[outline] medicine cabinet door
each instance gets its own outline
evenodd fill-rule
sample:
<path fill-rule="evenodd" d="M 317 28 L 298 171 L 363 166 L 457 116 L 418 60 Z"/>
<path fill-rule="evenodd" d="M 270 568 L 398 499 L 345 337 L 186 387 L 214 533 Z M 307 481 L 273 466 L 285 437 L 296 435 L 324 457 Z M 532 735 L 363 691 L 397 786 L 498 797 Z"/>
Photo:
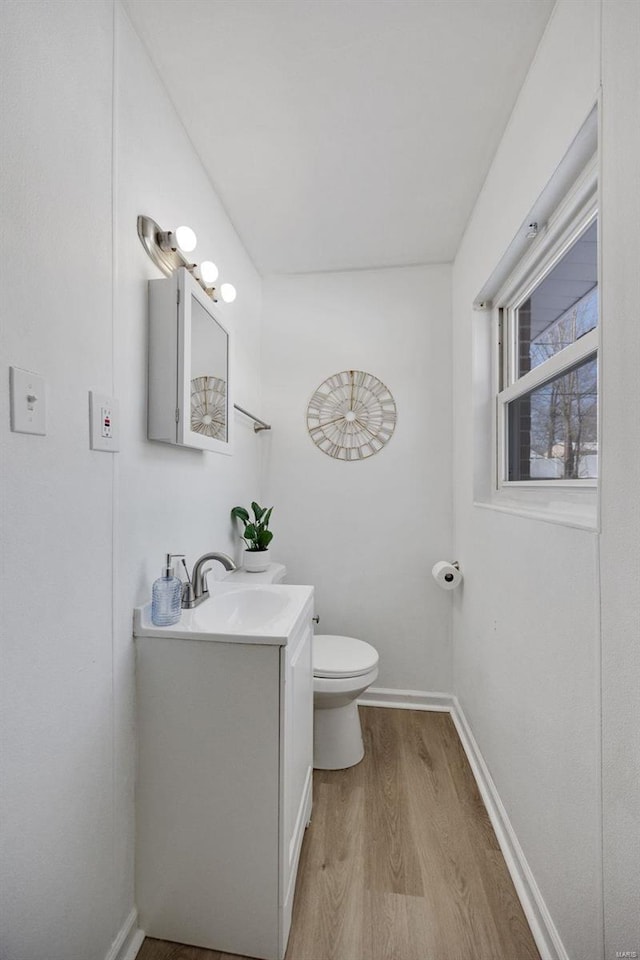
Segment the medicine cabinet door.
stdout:
<path fill-rule="evenodd" d="M 148 439 L 227 454 L 232 453 L 231 442 L 233 404 L 231 395 L 230 372 L 232 365 L 230 332 L 218 315 L 219 308 L 183 267 L 166 280 L 150 280 L 149 376 Z"/>
<path fill-rule="evenodd" d="M 231 453 L 231 412 L 229 375 L 230 363 L 230 338 L 228 330 L 216 314 L 216 305 L 185 270 L 180 270 L 178 281 L 179 296 L 178 309 L 178 394 L 181 413 L 178 423 L 178 442 L 187 446 L 227 453 Z"/>

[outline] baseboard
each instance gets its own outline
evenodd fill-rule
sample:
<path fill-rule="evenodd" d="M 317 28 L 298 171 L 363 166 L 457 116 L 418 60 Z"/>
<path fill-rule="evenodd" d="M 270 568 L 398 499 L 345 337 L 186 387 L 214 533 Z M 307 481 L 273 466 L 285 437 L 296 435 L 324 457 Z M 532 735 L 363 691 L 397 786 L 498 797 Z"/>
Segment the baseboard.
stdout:
<path fill-rule="evenodd" d="M 144 932 L 138 928 L 138 912 L 134 906 L 113 943 L 104 960 L 135 960 L 145 938 Z"/>
<path fill-rule="evenodd" d="M 570 960 L 544 901 L 490 773 L 457 698 L 453 697 L 451 715 L 473 773 L 522 906 L 541 956 L 541 960 Z"/>
<path fill-rule="evenodd" d="M 358 701 L 359 705 L 430 711 L 450 712 L 487 811 L 501 850 L 542 960 L 570 960 L 544 901 L 490 773 L 459 702 L 455 696 L 449 694 L 373 687 L 367 690 Z"/>
<path fill-rule="evenodd" d="M 454 697 L 444 693 L 369 687 L 357 701 L 359 705 L 366 706 L 387 707 L 399 709 L 406 709 L 451 712 Z"/>

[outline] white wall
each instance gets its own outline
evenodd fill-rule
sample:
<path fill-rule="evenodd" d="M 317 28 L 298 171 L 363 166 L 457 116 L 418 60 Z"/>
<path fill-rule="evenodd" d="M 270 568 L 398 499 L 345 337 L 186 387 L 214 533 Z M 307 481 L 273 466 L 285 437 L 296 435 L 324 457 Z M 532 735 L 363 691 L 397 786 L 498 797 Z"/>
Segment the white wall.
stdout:
<path fill-rule="evenodd" d="M 458 252 L 453 272 L 455 410 L 454 414 L 455 550 L 466 571 L 465 590 L 454 598 L 454 688 L 467 715 L 568 955 L 575 960 L 601 960 L 604 954 L 601 838 L 599 568 L 599 534 L 536 520 L 506 515 L 473 505 L 473 470 L 467 454 L 472 447 L 472 333 L 480 319 L 470 308 L 597 100 L 600 81 L 600 3 L 583 0 L 559 0 L 525 83 Z M 620 379 L 616 368 L 624 356 L 631 311 L 637 312 L 637 280 L 629 259 L 612 264 L 618 253 L 637 258 L 637 206 L 622 211 L 637 191 L 628 126 L 636 126 L 629 61 L 638 56 L 631 25 L 633 5 L 605 3 L 604 89 L 602 234 L 603 238 L 603 541 L 608 545 L 602 556 L 604 642 L 605 651 L 604 692 L 610 718 L 615 716 L 612 684 L 631 667 L 631 617 L 620 594 L 630 586 L 633 570 L 616 584 L 614 560 L 619 561 L 621 529 L 627 524 L 629 550 L 637 549 L 637 518 L 629 504 L 638 477 L 629 464 L 638 425 L 621 394 L 625 380 L 636 382 L 637 352 L 626 353 Z M 610 940 L 607 944 L 607 960 L 618 950 L 639 949 L 631 931 L 637 921 L 629 893 L 638 871 L 628 847 L 633 825 L 630 777 L 622 765 L 631 745 L 631 721 L 616 717 L 604 744 L 611 764 L 607 802 L 614 801 L 609 823 L 607 879 Z M 630 870 L 629 882 L 615 876 L 614 858 L 623 851 Z M 614 800 L 615 773 L 621 775 L 628 791 Z M 621 736 L 625 747 L 614 748 L 614 731 Z"/>
<path fill-rule="evenodd" d="M 450 690 L 450 595 L 436 589 L 429 572 L 434 561 L 451 553 L 450 428 L 450 267 L 434 266 L 270 278 L 265 284 L 263 365 L 266 415 L 274 424 L 266 470 L 266 499 L 273 504 L 274 556 L 288 565 L 290 581 L 316 585 L 316 610 L 321 616 L 319 631 L 357 636 L 372 643 L 380 653 L 379 686 L 433 691 Z M 370 371 L 387 385 L 397 401 L 397 429 L 385 449 L 362 462 L 342 462 L 325 455 L 312 442 L 306 430 L 306 406 L 315 389 L 330 375 L 349 368 Z"/>
<path fill-rule="evenodd" d="M 88 389 L 110 389 L 112 374 L 111 339 L 111 106 L 112 4 L 98 0 L 83 14 L 83 4 L 5 3 L 2 8 L 2 255 L 2 355 L 0 395 L 0 451 L 2 458 L 2 805 L 2 957 L 8 960 L 101 960 L 116 932 L 114 846 L 111 550 L 113 471 L 111 458 L 88 450 Z M 8 365 L 13 363 L 44 375 L 47 385 L 47 437 L 9 433 Z"/>
<path fill-rule="evenodd" d="M 3 857 L 3 959 L 8 960 L 102 960 L 134 904 L 134 782 L 132 606 L 146 599 L 165 552 L 186 552 L 191 562 L 206 549 L 235 550 L 228 509 L 259 495 L 260 441 L 249 423 L 238 417 L 235 456 L 225 457 L 164 447 L 145 441 L 147 278 L 158 275 L 135 234 L 137 213 L 147 213 L 167 227 L 186 221 L 198 232 L 201 253 L 214 259 L 239 290 L 237 302 L 224 313 L 237 335 L 237 400 L 259 413 L 260 282 L 199 163 L 162 86 L 120 7 L 107 2 L 3 3 L 3 29 L 4 223 L 2 260 L 3 386 L 0 392 L 0 439 L 3 467 L 3 565 Z M 48 384 L 49 427 L 46 439 L 8 433 L 8 364 L 12 363 L 45 374 Z M 114 391 L 121 401 L 121 452 L 114 456 L 88 450 L 87 390 Z"/>
<path fill-rule="evenodd" d="M 603 3 L 603 232 L 603 311 L 605 318 L 602 359 L 603 402 L 602 407 L 603 465 L 601 511 L 603 751 L 605 958 L 611 960 L 620 952 L 635 950 L 640 954 L 640 470 L 640 419 L 637 395 L 640 360 L 640 277 L 638 270 L 640 246 L 640 5 L 618 0 Z"/>
<path fill-rule="evenodd" d="M 637 619 L 638 469 L 637 410 L 626 400 L 636 386 L 638 362 L 637 191 L 637 6 L 618 0 L 602 4 L 604 312 L 602 550 L 599 559 L 596 534 L 473 508 L 471 387 L 472 303 L 594 103 L 600 76 L 600 4 L 589 0 L 560 0 L 469 225 L 453 271 L 453 386 L 450 379 L 449 269 L 438 267 L 272 279 L 267 285 L 267 340 L 260 354 L 260 284 L 124 14 L 108 0 L 54 2 L 3 0 L 1 33 L 3 146 L 0 449 L 2 461 L 2 946 L 3 960 L 102 960 L 134 902 L 132 605 L 145 599 L 166 550 L 234 549 L 227 509 L 260 495 L 260 457 L 265 453 L 266 497 L 276 504 L 274 554 L 289 565 L 292 579 L 317 583 L 322 630 L 362 634 L 381 650 L 381 686 L 450 690 L 449 609 L 454 604 L 454 685 L 572 960 L 600 960 L 603 954 L 600 835 L 598 560 L 602 579 L 605 955 L 638 947 L 636 812 Z M 260 413 L 260 375 L 268 380 L 263 412 L 277 429 L 259 436 L 239 417 L 236 454 L 232 459 L 148 444 L 145 436 L 146 279 L 157 274 L 138 243 L 134 219 L 142 211 L 167 225 L 186 220 L 240 290 L 230 318 L 237 331 L 237 400 Z M 326 375 L 351 366 L 369 369 L 387 383 L 398 400 L 399 424 L 389 447 L 365 463 L 336 463 L 312 447 L 303 418 L 309 396 Z M 41 439 L 8 432 L 8 364 L 41 372 L 48 385 L 48 435 Z M 87 391 L 94 388 L 119 395 L 123 415 L 121 453 L 113 457 L 88 450 Z M 455 554 L 465 568 L 466 582 L 454 599 L 435 590 L 428 573 L 434 559 Z M 450 403 L 454 409 L 455 542 L 451 543 Z"/>

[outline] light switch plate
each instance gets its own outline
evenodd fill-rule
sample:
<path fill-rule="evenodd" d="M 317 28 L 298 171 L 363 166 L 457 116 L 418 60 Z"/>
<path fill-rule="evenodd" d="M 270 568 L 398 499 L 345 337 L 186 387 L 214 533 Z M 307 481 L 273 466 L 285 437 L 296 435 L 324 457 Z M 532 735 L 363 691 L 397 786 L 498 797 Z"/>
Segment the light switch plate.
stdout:
<path fill-rule="evenodd" d="M 11 431 L 46 436 L 46 405 L 45 382 L 42 376 L 11 365 L 10 370 L 10 397 Z"/>
<path fill-rule="evenodd" d="M 90 436 L 90 449 L 106 452 L 117 452 L 119 448 L 119 404 L 116 398 L 89 390 Z"/>

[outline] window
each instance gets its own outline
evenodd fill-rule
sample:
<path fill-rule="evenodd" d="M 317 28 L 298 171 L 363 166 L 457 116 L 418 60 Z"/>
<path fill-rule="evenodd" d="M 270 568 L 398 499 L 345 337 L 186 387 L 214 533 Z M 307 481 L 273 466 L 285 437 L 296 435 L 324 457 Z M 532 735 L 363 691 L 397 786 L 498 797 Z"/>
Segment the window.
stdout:
<path fill-rule="evenodd" d="M 499 358 L 497 463 L 498 486 L 535 485 L 593 486 L 598 475 L 598 371 L 597 362 L 599 309 L 598 286 L 598 230 L 594 183 L 589 202 L 583 203 L 579 212 L 558 212 L 498 299 Z"/>

